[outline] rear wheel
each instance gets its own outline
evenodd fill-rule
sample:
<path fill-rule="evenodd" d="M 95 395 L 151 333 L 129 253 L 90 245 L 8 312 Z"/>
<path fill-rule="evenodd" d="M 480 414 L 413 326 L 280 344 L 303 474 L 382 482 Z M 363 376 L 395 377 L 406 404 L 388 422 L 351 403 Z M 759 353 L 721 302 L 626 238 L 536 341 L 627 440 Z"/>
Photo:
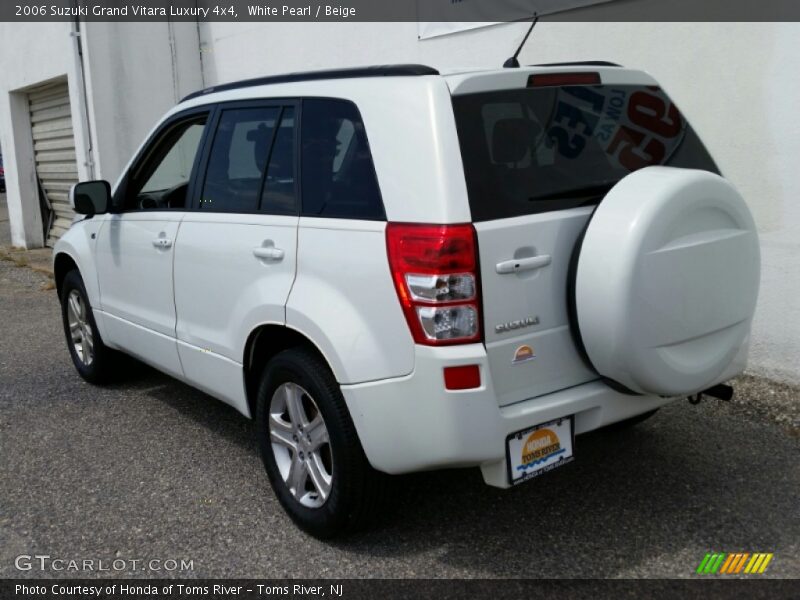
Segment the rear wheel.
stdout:
<path fill-rule="evenodd" d="M 339 387 L 327 365 L 313 353 L 300 347 L 282 352 L 271 360 L 264 371 L 258 393 L 256 418 L 259 442 L 264 466 L 274 491 L 282 506 L 299 527 L 316 537 L 329 538 L 356 530 L 368 522 L 378 506 L 382 475 L 372 469 L 365 456 Z"/>
<path fill-rule="evenodd" d="M 85 380 L 95 384 L 108 382 L 114 378 L 117 372 L 116 365 L 119 354 L 104 345 L 97 327 L 81 276 L 76 269 L 66 275 L 63 282 L 61 292 L 62 320 L 69 352 L 76 370 Z"/>

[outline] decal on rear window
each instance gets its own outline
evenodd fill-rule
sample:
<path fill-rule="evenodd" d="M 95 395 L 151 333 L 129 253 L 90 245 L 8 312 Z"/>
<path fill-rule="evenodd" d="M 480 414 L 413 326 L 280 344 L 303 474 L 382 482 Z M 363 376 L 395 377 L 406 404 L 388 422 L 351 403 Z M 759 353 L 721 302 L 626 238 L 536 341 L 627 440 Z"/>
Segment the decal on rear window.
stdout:
<path fill-rule="evenodd" d="M 473 221 L 480 221 L 556 210 L 596 203 L 621 179 L 633 171 L 652 165 L 666 165 L 718 172 L 716 165 L 687 121 L 664 91 L 655 86 L 613 85 L 589 85 L 505 90 L 453 97 L 453 102 Z"/>
<path fill-rule="evenodd" d="M 680 145 L 685 133 L 685 122 L 674 103 L 657 87 L 633 90 L 629 87 L 611 86 L 577 87 L 570 86 L 559 89 L 555 110 L 551 122 L 547 128 L 546 144 L 556 144 L 559 153 L 568 158 L 577 158 L 587 147 L 587 138 L 595 137 L 613 164 L 630 172 L 646 166 L 664 164 Z"/>

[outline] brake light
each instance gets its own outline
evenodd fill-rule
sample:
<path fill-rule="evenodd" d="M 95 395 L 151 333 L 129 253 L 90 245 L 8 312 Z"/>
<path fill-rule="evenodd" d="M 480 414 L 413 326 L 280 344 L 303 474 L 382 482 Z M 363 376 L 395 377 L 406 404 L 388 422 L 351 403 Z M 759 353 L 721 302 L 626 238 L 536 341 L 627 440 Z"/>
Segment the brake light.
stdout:
<path fill-rule="evenodd" d="M 528 87 L 548 87 L 559 86 L 582 85 L 600 85 L 601 81 L 599 73 L 595 72 L 577 72 L 573 73 L 543 73 L 531 75 L 528 79 Z"/>
<path fill-rule="evenodd" d="M 430 346 L 476 342 L 481 340 L 476 234 L 472 224 L 446 225 L 431 225 L 388 223 L 386 231 L 388 257 L 393 279 L 409 328 L 416 343 Z"/>

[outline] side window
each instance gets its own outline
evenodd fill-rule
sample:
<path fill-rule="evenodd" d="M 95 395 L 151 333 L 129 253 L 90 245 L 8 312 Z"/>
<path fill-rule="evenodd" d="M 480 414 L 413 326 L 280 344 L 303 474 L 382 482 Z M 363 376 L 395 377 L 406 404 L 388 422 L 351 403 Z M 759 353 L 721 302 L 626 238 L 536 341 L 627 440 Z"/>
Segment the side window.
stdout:
<path fill-rule="evenodd" d="M 260 209 L 265 213 L 296 215 L 295 155 L 295 117 L 293 108 L 287 107 L 283 111 L 273 144 L 263 189 Z"/>
<path fill-rule="evenodd" d="M 221 212 L 253 212 L 258 210 L 263 176 L 269 157 L 277 122 L 281 111 L 278 107 L 230 109 L 222 112 L 214 137 L 200 200 L 200 209 Z"/>
<path fill-rule="evenodd" d="M 332 99 L 305 99 L 303 103 L 301 131 L 302 163 L 302 214 L 307 216 L 381 220 L 385 216 L 365 129 L 358 110 L 352 102 Z"/>
<path fill-rule="evenodd" d="M 142 165 L 134 175 L 132 187 L 126 197 L 123 210 L 141 210 L 180 209 L 186 207 L 188 189 L 192 170 L 206 123 L 207 114 L 178 122 L 164 131 L 150 148 Z"/>

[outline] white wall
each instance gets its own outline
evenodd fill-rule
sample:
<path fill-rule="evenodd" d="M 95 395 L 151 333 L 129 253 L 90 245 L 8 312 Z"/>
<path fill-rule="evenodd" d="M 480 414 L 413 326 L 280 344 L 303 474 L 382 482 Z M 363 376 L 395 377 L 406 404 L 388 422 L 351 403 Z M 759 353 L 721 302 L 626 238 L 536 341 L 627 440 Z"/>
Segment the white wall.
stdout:
<path fill-rule="evenodd" d="M 800 161 L 800 121 L 795 108 L 800 98 L 800 23 L 539 23 L 519 58 L 523 64 L 580 60 L 607 60 L 647 70 L 660 81 L 692 121 L 726 175 L 741 189 L 754 214 L 761 234 L 763 269 L 761 292 L 754 330 L 751 359 L 751 370 L 800 384 L 800 202 L 795 199 Z M 200 26 L 204 73 L 207 85 L 268 74 L 320 68 L 416 61 L 442 69 L 462 66 L 497 67 L 513 53 L 528 24 L 501 25 L 428 40 L 418 41 L 416 23 L 266 24 L 205 23 Z"/>
<path fill-rule="evenodd" d="M 0 23 L 0 144 L 3 149 L 9 216 L 12 244 L 17 246 L 34 247 L 44 245 L 37 186 L 26 88 L 58 78 L 66 78 L 69 85 L 72 115 L 79 111 L 79 102 L 74 45 L 70 23 L 30 23 L 22 24 Z M 85 149 L 84 139 L 78 134 L 76 138 L 76 150 L 79 157 Z M 78 159 L 79 174 L 85 177 L 85 166 Z"/>
<path fill-rule="evenodd" d="M 85 25 L 86 71 L 87 85 L 91 91 L 89 101 L 96 176 L 114 182 L 157 121 L 184 96 L 203 87 L 200 65 L 199 41 L 196 24 L 188 22 L 173 23 L 156 22 L 152 23 L 89 23 Z"/>
<path fill-rule="evenodd" d="M 197 27 L 196 23 L 82 23 L 83 72 L 71 23 L 43 23 L 0 23 L 0 145 L 4 150 L 12 244 L 29 248 L 43 246 L 43 239 L 26 89 L 57 78 L 66 78 L 68 82 L 79 179 L 102 178 L 114 181 L 157 120 L 183 96 L 203 87 Z M 87 93 L 83 102 L 84 80 Z"/>

